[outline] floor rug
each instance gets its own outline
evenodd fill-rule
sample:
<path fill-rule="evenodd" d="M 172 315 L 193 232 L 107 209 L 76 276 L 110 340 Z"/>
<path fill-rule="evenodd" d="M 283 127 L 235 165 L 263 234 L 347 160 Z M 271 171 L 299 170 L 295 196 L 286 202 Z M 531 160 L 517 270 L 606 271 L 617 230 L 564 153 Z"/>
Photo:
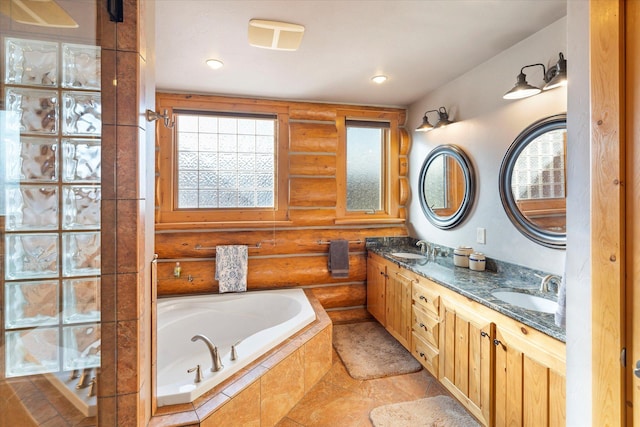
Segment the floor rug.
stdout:
<path fill-rule="evenodd" d="M 333 325 L 333 345 L 350 374 L 353 378 L 363 380 L 415 372 L 420 370 L 421 366 L 417 360 L 377 322 L 362 322 L 349 324 Z"/>
<path fill-rule="evenodd" d="M 398 403 L 377 407 L 370 412 L 370 419 L 375 427 L 477 427 L 481 425 L 470 415 L 465 410 L 459 403 L 449 396 L 442 395 L 409 402 Z"/>

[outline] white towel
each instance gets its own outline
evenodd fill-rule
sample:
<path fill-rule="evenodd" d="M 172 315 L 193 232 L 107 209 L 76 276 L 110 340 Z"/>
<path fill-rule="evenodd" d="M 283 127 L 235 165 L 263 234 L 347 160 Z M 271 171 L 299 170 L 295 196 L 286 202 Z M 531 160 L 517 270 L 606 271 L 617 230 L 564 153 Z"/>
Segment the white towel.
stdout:
<path fill-rule="evenodd" d="M 558 301 L 557 309 L 555 313 L 555 324 L 560 327 L 566 328 L 566 275 L 566 271 L 562 277 L 561 282 L 559 286 L 558 293 Z"/>
<path fill-rule="evenodd" d="M 215 278 L 219 283 L 219 293 L 232 292 L 245 292 L 247 288 L 248 254 L 248 247 L 245 245 L 224 245 L 222 246 L 216 246 L 216 267 Z"/>

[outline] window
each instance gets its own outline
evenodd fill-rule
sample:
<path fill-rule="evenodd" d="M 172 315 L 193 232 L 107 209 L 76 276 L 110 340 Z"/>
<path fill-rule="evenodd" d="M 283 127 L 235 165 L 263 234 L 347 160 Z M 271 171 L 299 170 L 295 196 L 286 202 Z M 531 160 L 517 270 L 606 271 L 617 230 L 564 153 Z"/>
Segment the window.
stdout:
<path fill-rule="evenodd" d="M 346 182 L 347 190 L 346 203 L 348 212 L 361 211 L 373 213 L 383 210 L 385 194 L 384 195 L 385 148 L 388 144 L 389 136 L 389 124 L 380 122 L 346 121 L 346 155 L 347 159 L 346 168 Z"/>
<path fill-rule="evenodd" d="M 404 221 L 404 214 L 401 210 L 406 192 L 399 181 L 401 157 L 406 161 L 406 152 L 409 148 L 405 138 L 403 147 L 404 151 L 401 155 L 401 134 L 399 122 L 405 118 L 396 111 L 360 109 L 338 109 L 336 121 L 338 137 L 336 179 L 337 183 L 336 218 L 335 222 L 340 224 L 376 222 L 396 223 Z"/>
<path fill-rule="evenodd" d="M 168 112 L 175 122 L 173 129 L 161 124 L 157 126 L 158 145 L 157 228 L 194 228 L 209 224 L 236 226 L 242 223 L 257 225 L 261 223 L 271 224 L 275 221 L 286 221 L 288 192 L 287 180 L 288 114 L 287 107 L 276 102 L 235 99 L 201 95 L 157 94 L 157 109 Z"/>
<path fill-rule="evenodd" d="M 275 116 L 259 116 L 185 113 L 173 111 L 176 115 L 177 163 L 177 209 L 246 208 L 273 208 L 275 201 L 275 135 L 276 123 Z"/>

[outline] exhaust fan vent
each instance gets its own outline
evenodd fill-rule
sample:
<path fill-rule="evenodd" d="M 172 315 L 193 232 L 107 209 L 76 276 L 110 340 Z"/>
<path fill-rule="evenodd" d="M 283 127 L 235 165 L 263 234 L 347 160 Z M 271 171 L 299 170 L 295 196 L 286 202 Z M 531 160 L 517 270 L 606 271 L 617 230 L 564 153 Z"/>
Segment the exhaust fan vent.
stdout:
<path fill-rule="evenodd" d="M 250 46 L 278 50 L 284 50 L 293 51 L 297 50 L 302 40 L 305 28 L 301 25 L 275 21 L 253 19 L 249 21 L 248 37 Z"/>

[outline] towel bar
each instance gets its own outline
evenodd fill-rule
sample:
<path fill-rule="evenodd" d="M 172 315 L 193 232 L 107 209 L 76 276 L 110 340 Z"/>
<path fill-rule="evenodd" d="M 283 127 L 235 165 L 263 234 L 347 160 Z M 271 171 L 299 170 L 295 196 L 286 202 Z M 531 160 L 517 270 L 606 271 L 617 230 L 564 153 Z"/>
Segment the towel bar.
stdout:
<path fill-rule="evenodd" d="M 269 242 L 271 242 L 273 246 L 274 244 L 275 246 L 274 240 L 266 240 L 258 242 L 254 245 L 247 245 L 249 249 L 257 249 L 261 248 L 262 243 Z M 212 250 L 216 249 L 216 246 L 209 247 L 205 247 L 200 244 L 196 244 L 194 248 L 196 250 Z"/>
<path fill-rule="evenodd" d="M 319 240 L 317 242 L 318 245 L 327 245 L 331 243 L 331 241 L 327 241 Z M 360 244 L 364 242 L 360 239 L 357 240 L 353 241 L 349 241 L 349 243 L 358 244 Z"/>

